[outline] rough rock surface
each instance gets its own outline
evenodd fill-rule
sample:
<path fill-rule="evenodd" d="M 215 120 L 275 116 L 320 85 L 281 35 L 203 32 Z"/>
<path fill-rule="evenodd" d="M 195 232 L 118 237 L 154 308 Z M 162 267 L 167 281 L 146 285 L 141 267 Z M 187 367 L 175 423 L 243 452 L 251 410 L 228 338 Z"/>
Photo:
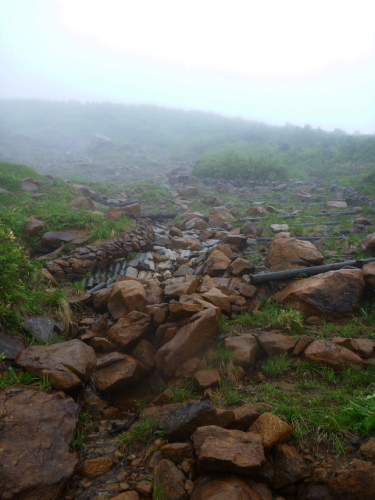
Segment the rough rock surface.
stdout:
<path fill-rule="evenodd" d="M 339 369 L 345 366 L 360 369 L 364 368 L 364 361 L 356 354 L 347 348 L 326 340 L 317 340 L 308 345 L 303 354 L 305 360 L 334 368 Z"/>
<path fill-rule="evenodd" d="M 324 260 L 324 257 L 312 243 L 308 241 L 299 240 L 289 237 L 288 233 L 280 233 L 274 237 L 271 243 L 266 261 L 266 265 L 271 272 L 281 271 L 291 269 L 309 267 L 323 264 Z"/>
<path fill-rule="evenodd" d="M 226 337 L 224 341 L 225 345 L 233 354 L 233 359 L 234 363 L 244 367 L 249 367 L 255 363 L 257 354 L 259 350 L 259 344 L 256 338 L 253 334 L 249 333 L 250 334 L 246 334 L 238 336 L 232 336 Z"/>
<path fill-rule="evenodd" d="M 69 446 L 74 437 L 76 428 L 78 424 L 78 406 L 71 398 L 61 399 L 54 395 L 47 394 L 42 391 L 26 390 L 20 387 L 9 387 L 0 391 L 0 464 L 0 491 L 3 499 L 42 500 L 54 500 L 73 473 L 78 461 L 78 454 L 69 452 Z"/>
<path fill-rule="evenodd" d="M 119 319 L 115 325 L 109 329 L 108 336 L 116 345 L 120 350 L 132 349 L 142 337 L 146 334 L 150 327 L 151 317 L 147 314 L 137 311 L 133 311 L 124 317 Z"/>
<path fill-rule="evenodd" d="M 279 443 L 285 443 L 294 431 L 288 424 L 272 413 L 268 412 L 263 414 L 250 426 L 249 431 L 261 435 L 263 440 L 263 445 L 266 452 Z"/>
<path fill-rule="evenodd" d="M 87 381 L 96 369 L 96 358 L 94 350 L 83 342 L 76 339 L 71 341 L 45 346 L 32 346 L 20 352 L 16 359 L 16 363 L 33 375 L 42 379 L 46 377 L 55 389 L 62 390 L 68 392 L 77 388 Z"/>
<path fill-rule="evenodd" d="M 268 498 L 264 497 L 262 498 L 257 494 L 255 490 L 251 488 L 245 478 L 229 474 L 223 474 L 217 475 L 211 474 L 200 478 L 195 488 L 191 497 L 191 500 L 266 500 L 272 500 L 272 496 L 270 492 Z"/>
<path fill-rule="evenodd" d="M 146 304 L 146 292 L 143 286 L 137 281 L 133 280 L 117 281 L 113 286 L 113 290 L 108 302 L 108 309 L 114 319 L 118 319 L 125 316 L 132 311 L 138 310 Z"/>
<path fill-rule="evenodd" d="M 361 269 L 350 269 L 352 268 L 326 272 L 309 278 L 289 282 L 282 291 L 278 292 L 274 295 L 275 300 L 282 304 L 287 304 L 294 309 L 301 311 L 307 316 L 319 316 L 325 314 L 334 317 L 341 317 L 345 313 L 352 313 L 359 303 L 364 287 L 364 281 Z"/>

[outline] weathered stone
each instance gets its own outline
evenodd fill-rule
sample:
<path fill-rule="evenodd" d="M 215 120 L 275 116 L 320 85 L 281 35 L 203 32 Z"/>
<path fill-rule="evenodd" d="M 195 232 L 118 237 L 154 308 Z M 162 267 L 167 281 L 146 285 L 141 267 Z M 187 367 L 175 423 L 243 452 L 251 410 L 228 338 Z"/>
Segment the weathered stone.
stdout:
<path fill-rule="evenodd" d="M 95 476 L 100 475 L 108 471 L 113 465 L 113 459 L 110 457 L 103 456 L 105 457 L 100 457 L 89 459 L 84 460 L 81 467 L 80 472 L 82 476 L 86 477 L 91 476 Z"/>
<path fill-rule="evenodd" d="M 150 368 L 154 367 L 154 361 L 155 355 L 157 351 L 156 347 L 149 341 L 145 339 L 140 340 L 140 341 L 132 352 L 132 356 Z"/>
<path fill-rule="evenodd" d="M 299 240 L 290 237 L 283 233 L 280 233 L 275 236 L 271 242 L 266 262 L 266 266 L 273 272 L 297 268 L 309 267 L 323 264 L 324 260 L 324 257 L 313 244 L 307 241 Z"/>
<path fill-rule="evenodd" d="M 194 458 L 194 452 L 193 447 L 191 443 L 180 443 L 170 443 L 163 445 L 160 451 L 164 459 L 167 459 L 171 461 L 176 464 L 181 463 L 184 458 Z"/>
<path fill-rule="evenodd" d="M 111 496 L 111 500 L 139 500 L 139 495 L 137 491 L 126 491 L 112 497 Z M 90 500 L 102 500 L 103 496 L 99 496 Z"/>
<path fill-rule="evenodd" d="M 155 361 L 157 368 L 163 371 L 170 376 L 174 374 L 178 367 L 182 365 L 186 360 L 196 355 L 218 334 L 219 324 L 216 312 L 212 309 L 206 309 L 191 317 L 190 322 L 181 328 L 171 340 L 160 348 L 156 354 Z"/>
<path fill-rule="evenodd" d="M 137 311 L 133 311 L 124 317 L 119 319 L 116 324 L 109 329 L 108 336 L 116 345 L 121 350 L 133 349 L 137 343 L 150 331 L 151 317 L 147 314 Z"/>
<path fill-rule="evenodd" d="M 126 388 L 139 382 L 147 373 L 151 368 L 129 355 L 117 353 L 111 353 L 101 358 L 96 371 L 93 376 L 94 385 L 101 391 L 107 393 L 114 392 L 118 392 Z"/>
<path fill-rule="evenodd" d="M 362 245 L 362 248 L 371 252 L 374 252 L 375 250 L 375 233 L 372 233 L 367 236 Z"/>
<path fill-rule="evenodd" d="M 242 234 L 235 234 L 231 233 L 224 236 L 223 241 L 226 244 L 231 245 L 237 248 L 238 249 L 244 249 L 247 245 L 247 236 L 246 236 Z"/>
<path fill-rule="evenodd" d="M 254 223 L 250 221 L 246 221 L 242 227 L 241 230 L 242 233 L 248 237 L 251 236 L 257 237 L 257 229 Z"/>
<path fill-rule="evenodd" d="M 189 295 L 195 293 L 199 285 L 199 279 L 193 276 L 187 276 L 183 278 L 175 278 L 168 280 L 167 284 L 165 288 L 165 296 L 168 298 L 176 298 L 182 295 Z"/>
<path fill-rule="evenodd" d="M 191 250 L 198 251 L 203 250 L 203 248 L 199 240 L 194 238 L 177 238 L 175 237 L 170 239 L 166 246 L 168 248 L 174 250 L 185 250 L 189 249 Z"/>
<path fill-rule="evenodd" d="M 336 337 L 332 339 L 332 342 L 348 349 L 352 351 L 362 358 L 370 358 L 374 354 L 375 348 L 375 342 L 370 339 L 356 339 L 340 337 Z"/>
<path fill-rule="evenodd" d="M 341 471 L 339 475 L 331 479 L 328 484 L 328 490 L 331 496 L 332 500 L 350 500 L 354 499 L 359 500 L 368 500 L 374 498 L 375 486 L 375 466 L 371 463 L 358 460 L 354 460 L 353 463 L 352 468 Z"/>
<path fill-rule="evenodd" d="M 208 223 L 202 218 L 198 217 L 195 217 L 186 222 L 186 230 L 193 230 L 191 229 L 200 230 L 204 230 L 208 227 Z"/>
<path fill-rule="evenodd" d="M 361 453 L 366 460 L 371 460 L 369 461 L 375 462 L 375 438 L 373 437 L 372 437 L 365 443 L 361 445 L 360 449 Z"/>
<path fill-rule="evenodd" d="M 203 298 L 217 307 L 223 312 L 229 314 L 231 310 L 231 304 L 229 298 L 226 294 L 223 294 L 220 290 L 216 288 L 212 288 L 207 292 L 203 293 L 202 296 Z"/>
<path fill-rule="evenodd" d="M 231 262 L 230 258 L 227 257 L 224 253 L 217 249 L 214 249 L 210 254 L 207 260 L 202 267 L 201 274 L 207 274 L 212 277 L 220 276 L 223 275 L 226 270 Z"/>
<path fill-rule="evenodd" d="M 69 229 L 62 231 L 53 231 L 45 233 L 42 238 L 42 244 L 49 246 L 53 248 L 57 248 L 65 244 L 81 244 L 87 241 L 89 233 L 89 230 L 79 229 Z"/>
<path fill-rule="evenodd" d="M 219 227 L 226 229 L 228 228 L 228 223 L 231 223 L 234 219 L 232 215 L 225 207 L 221 206 L 222 207 L 215 207 L 210 210 L 209 217 L 209 222 L 210 226 Z"/>
<path fill-rule="evenodd" d="M 62 333 L 62 329 L 63 327 L 61 323 L 57 323 L 53 318 L 46 316 L 36 316 L 34 317 L 26 318 L 24 322 L 25 324 L 25 329 L 29 332 L 40 342 L 44 343 L 53 341 L 58 335 Z"/>
<path fill-rule="evenodd" d="M 287 304 L 294 309 L 301 311 L 307 316 L 319 316 L 325 314 L 334 317 L 341 317 L 344 313 L 348 314 L 353 312 L 358 305 L 364 288 L 364 281 L 361 269 L 350 269 L 331 271 L 308 278 L 295 281 L 288 283 L 283 290 L 274 295 L 275 300 L 282 304 Z"/>
<path fill-rule="evenodd" d="M 195 488 L 191 497 L 191 500 L 272 500 L 272 495 L 260 497 L 256 492 L 247 482 L 246 478 L 241 478 L 235 475 L 227 474 L 222 474 L 218 475 L 210 474 L 199 478 Z"/>
<path fill-rule="evenodd" d="M 254 271 L 254 266 L 250 264 L 247 260 L 241 258 L 237 258 L 228 266 L 227 270 L 231 273 L 236 276 L 242 276 L 246 274 L 248 274 Z"/>
<path fill-rule="evenodd" d="M 245 368 L 255 364 L 257 354 L 259 350 L 259 345 L 256 338 L 252 333 L 246 334 L 238 336 L 230 336 L 226 337 L 224 341 L 226 348 L 232 351 L 233 355 L 233 362 Z"/>
<path fill-rule="evenodd" d="M 217 386 L 221 378 L 219 372 L 215 369 L 211 369 L 209 370 L 200 370 L 194 373 L 194 380 L 197 385 L 200 389 L 204 389 Z"/>
<path fill-rule="evenodd" d="M 326 205 L 327 209 L 331 210 L 334 209 L 343 209 L 347 208 L 347 203 L 344 201 L 338 201 L 334 200 L 332 201 L 328 201 Z"/>
<path fill-rule="evenodd" d="M 122 207 L 124 214 L 129 214 L 136 218 L 140 218 L 141 216 L 141 207 L 139 203 L 133 203 L 135 204 L 128 205 L 124 207 Z"/>
<path fill-rule="evenodd" d="M 26 233 L 26 237 L 29 238 L 33 238 L 37 236 L 43 229 L 47 227 L 48 224 L 44 221 L 40 220 L 33 216 L 32 216 L 30 217 L 29 217 L 26 223 L 24 228 Z"/>
<path fill-rule="evenodd" d="M 362 269 L 363 275 L 366 283 L 370 285 L 374 288 L 375 288 L 375 262 L 371 262 L 364 265 Z"/>
<path fill-rule="evenodd" d="M 311 470 L 307 464 L 303 462 L 303 458 L 295 447 L 285 444 L 279 444 L 275 447 L 274 454 L 274 488 L 279 489 L 289 484 L 295 483 L 305 478 L 311 476 Z"/>
<path fill-rule="evenodd" d="M 289 225 L 287 224 L 271 224 L 271 226 L 270 226 L 273 232 L 277 233 L 284 232 L 289 230 Z"/>
<path fill-rule="evenodd" d="M 272 411 L 272 406 L 266 403 L 258 402 L 260 403 L 248 403 L 241 406 L 233 410 L 234 416 L 234 420 L 229 427 L 245 431 L 256 421 L 259 416 L 263 414 L 265 410 L 269 412 Z"/>
<path fill-rule="evenodd" d="M 269 356 L 273 356 L 282 354 L 287 353 L 292 351 L 296 345 L 298 341 L 298 337 L 293 337 L 269 331 L 261 334 L 258 338 L 259 343 Z"/>
<path fill-rule="evenodd" d="M 126 280 L 114 283 L 111 296 L 110 296 L 108 304 L 108 309 L 114 319 L 118 319 L 125 316 L 132 311 L 138 310 L 146 304 L 146 292 L 143 286 L 138 281 L 132 280 Z"/>
<path fill-rule="evenodd" d="M 231 472 L 249 474 L 256 472 L 265 461 L 264 451 L 262 444 L 262 437 L 251 432 L 244 432 L 237 430 L 229 430 L 214 426 L 204 426 L 198 428 L 194 433 L 191 438 L 193 442 L 199 465 L 207 472 Z"/>
<path fill-rule="evenodd" d="M 364 366 L 364 361 L 356 354 L 350 350 L 337 344 L 324 340 L 315 340 L 304 350 L 303 356 L 305 360 L 309 361 L 337 369 L 345 367 L 351 367 L 357 369 L 362 369 Z"/>
<path fill-rule="evenodd" d="M 166 500 L 184 500 L 188 498 L 188 495 L 184 487 L 186 478 L 182 471 L 177 468 L 174 463 L 166 459 L 164 459 L 159 462 L 154 471 L 154 480 L 155 482 L 163 493 L 163 498 Z"/>
<path fill-rule="evenodd" d="M 39 188 L 38 184 L 35 183 L 32 178 L 26 178 L 28 179 L 23 179 L 21 183 L 21 190 L 25 192 L 33 192 L 38 190 Z"/>
<path fill-rule="evenodd" d="M 96 209 L 95 205 L 93 201 L 90 197 L 81 197 L 75 199 L 70 202 L 71 206 L 88 210 L 94 210 Z"/>
<path fill-rule="evenodd" d="M 274 445 L 287 441 L 294 431 L 288 424 L 272 413 L 266 412 L 259 416 L 257 420 L 250 426 L 249 431 L 262 436 L 263 444 L 265 451 L 269 451 Z"/>
<path fill-rule="evenodd" d="M 93 307 L 95 311 L 103 311 L 108 306 L 109 298 L 110 298 L 112 293 L 112 289 L 108 288 L 103 288 L 103 289 L 96 291 L 92 293 Z"/>
<path fill-rule="evenodd" d="M 32 346 L 22 351 L 17 357 L 15 362 L 33 375 L 42 379 L 46 377 L 55 389 L 62 390 L 68 392 L 79 387 L 88 380 L 96 368 L 96 358 L 94 350 L 89 346 L 79 340 L 75 339 L 70 341 L 46 346 Z"/>
<path fill-rule="evenodd" d="M 110 341 L 107 338 L 103 337 L 94 337 L 89 340 L 89 345 L 94 349 L 96 353 L 103 353 L 112 352 L 116 350 L 116 346 Z"/>
<path fill-rule="evenodd" d="M 57 497 L 67 481 L 72 475 L 78 462 L 78 454 L 69 452 L 70 443 L 73 439 L 78 422 L 78 405 L 70 398 L 61 399 L 54 395 L 47 394 L 43 391 L 26 390 L 20 387 L 9 387 L 0 391 L 0 413 L 1 417 L 0 442 L 0 463 L 2 464 L 0 474 L 0 490 L 3 499 L 42 500 L 52 500 Z"/>
<path fill-rule="evenodd" d="M 143 497 L 150 498 L 152 497 L 153 487 L 153 483 L 149 480 L 145 479 L 136 484 L 135 488 L 137 493 L 143 498 Z M 137 500 L 139 499 L 134 499 Z"/>
<path fill-rule="evenodd" d="M 0 330 L 0 351 L 4 356 L 4 360 L 14 360 L 21 351 L 25 349 L 25 346 L 21 338 L 17 336 L 8 334 Z"/>
<path fill-rule="evenodd" d="M 198 312 L 202 311 L 204 308 L 202 305 L 196 304 L 183 303 L 172 300 L 169 304 L 170 317 L 172 321 L 177 321 L 188 318 L 192 316 Z"/>

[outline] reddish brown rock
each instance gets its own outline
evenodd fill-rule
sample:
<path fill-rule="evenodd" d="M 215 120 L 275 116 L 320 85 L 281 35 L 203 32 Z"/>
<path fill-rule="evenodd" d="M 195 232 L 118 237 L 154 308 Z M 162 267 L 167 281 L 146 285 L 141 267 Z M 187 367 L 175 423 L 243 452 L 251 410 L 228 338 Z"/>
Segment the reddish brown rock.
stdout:
<path fill-rule="evenodd" d="M 236 276 L 243 276 L 250 273 L 254 271 L 254 266 L 250 264 L 247 260 L 241 258 L 237 258 L 228 266 L 227 270 L 231 273 Z"/>
<path fill-rule="evenodd" d="M 137 345 L 132 352 L 132 356 L 150 368 L 154 367 L 154 361 L 155 355 L 157 351 L 156 347 L 149 341 L 143 338 Z"/>
<path fill-rule="evenodd" d="M 315 340 L 304 351 L 303 356 L 305 360 L 313 362 L 336 369 L 340 369 L 343 367 L 351 367 L 357 369 L 362 369 L 364 366 L 364 361 L 356 354 L 350 350 L 337 344 L 324 340 Z"/>
<path fill-rule="evenodd" d="M 136 218 L 140 218 L 141 216 L 141 207 L 139 203 L 133 203 L 135 204 L 128 205 L 122 208 L 122 209 L 125 214 L 129 214 Z"/>
<path fill-rule="evenodd" d="M 182 365 L 185 361 L 199 353 L 218 333 L 219 325 L 218 319 L 216 313 L 213 309 L 205 309 L 192 317 L 189 323 L 181 328 L 171 340 L 158 350 L 155 357 L 155 362 L 158 369 L 163 371 L 169 376 L 173 376 L 178 367 Z"/>
<path fill-rule="evenodd" d="M 121 350 L 133 349 L 137 343 L 150 331 L 151 317 L 147 314 L 138 311 L 134 311 L 119 319 L 116 324 L 109 329 L 108 336 L 113 343 Z"/>
<path fill-rule="evenodd" d="M 290 237 L 283 233 L 276 235 L 271 242 L 266 262 L 266 265 L 270 271 L 281 271 L 289 269 L 309 267 L 323 264 L 324 260 L 324 257 L 313 244 L 307 241 L 299 240 Z"/>
<path fill-rule="evenodd" d="M 198 428 L 191 437 L 197 455 L 199 466 L 207 472 L 231 472 L 249 474 L 256 472 L 265 461 L 264 451 L 262 444 L 262 437 L 251 432 L 244 432 L 237 430 L 229 430 L 219 427 L 210 425 Z"/>
<path fill-rule="evenodd" d="M 364 241 L 362 247 L 364 250 L 368 250 L 372 252 L 374 252 L 375 250 L 375 233 L 371 233 L 373 234 L 369 234 Z"/>
<path fill-rule="evenodd" d="M 235 475 L 225 474 L 216 475 L 212 474 L 200 477 L 191 497 L 191 500 L 272 500 L 272 495 L 269 491 L 269 496 L 259 496 L 253 488 L 248 484 L 246 479 Z"/>
<path fill-rule="evenodd" d="M 250 426 L 249 431 L 261 435 L 264 448 L 267 451 L 277 444 L 286 442 L 293 433 L 293 429 L 288 424 L 272 413 L 268 412 L 263 414 Z"/>
<path fill-rule="evenodd" d="M 72 475 L 78 462 L 77 454 L 69 452 L 69 448 L 78 424 L 78 405 L 70 398 L 61 399 L 54 395 L 47 394 L 43 391 L 26 390 L 20 387 L 9 387 L 0 391 L 0 413 L 1 417 L 0 440 L 0 463 L 2 464 L 0 474 L 0 491 L 3 499 L 42 500 L 52 500 L 58 496 L 65 484 Z"/>
<path fill-rule="evenodd" d="M 256 421 L 258 417 L 266 411 L 270 412 L 272 410 L 272 406 L 266 403 L 258 402 L 260 403 L 248 403 L 241 406 L 233 410 L 234 416 L 234 420 L 229 427 L 245 431 Z"/>
<path fill-rule="evenodd" d="M 204 309 L 202 305 L 190 303 L 186 303 L 178 302 L 172 299 L 169 304 L 169 308 L 170 316 L 172 321 L 177 321 L 188 318 L 201 311 Z"/>
<path fill-rule="evenodd" d="M 363 275 L 366 283 L 373 287 L 374 289 L 375 285 L 375 262 L 371 262 L 364 265 L 362 269 Z"/>
<path fill-rule="evenodd" d="M 177 238 L 175 237 L 170 239 L 166 246 L 168 248 L 172 250 L 185 250 L 189 249 L 194 251 L 198 251 L 203 250 L 203 248 L 199 240 L 194 238 Z"/>
<path fill-rule="evenodd" d="M 188 495 L 184 487 L 186 478 L 182 471 L 177 468 L 174 463 L 166 459 L 164 459 L 159 462 L 154 471 L 154 480 L 156 484 L 163 493 L 164 500 L 184 500 L 188 498 Z"/>
<path fill-rule="evenodd" d="M 109 300 L 110 297 L 112 293 L 112 289 L 108 288 L 103 288 L 103 289 L 96 291 L 92 293 L 93 307 L 95 311 L 102 311 L 107 308 Z"/>
<path fill-rule="evenodd" d="M 343 209 L 347 208 L 347 204 L 345 201 L 341 201 L 333 200 L 327 202 L 326 206 L 329 210 L 338 209 Z"/>
<path fill-rule="evenodd" d="M 193 447 L 191 443 L 170 443 L 163 445 L 160 451 L 164 459 L 167 459 L 177 464 L 181 463 L 184 458 L 194 458 L 194 452 Z"/>
<path fill-rule="evenodd" d="M 135 310 L 138 310 L 146 305 L 146 292 L 143 286 L 138 281 L 132 280 L 127 280 L 123 281 L 119 281 L 114 284 L 108 304 L 108 309 L 112 316 L 115 320 L 125 316 L 129 313 Z"/>
<path fill-rule="evenodd" d="M 43 379 L 45 376 L 55 389 L 61 390 L 68 392 L 79 387 L 90 378 L 96 368 L 96 357 L 93 349 L 78 339 L 66 342 L 45 346 L 32 346 L 22 351 L 16 358 L 16 363 L 33 375 Z"/>
<path fill-rule="evenodd" d="M 340 337 L 336 337 L 332 339 L 332 342 L 348 349 L 352 351 L 362 358 L 370 358 L 374 354 L 375 348 L 375 342 L 370 339 L 355 339 Z"/>
<path fill-rule="evenodd" d="M 311 468 L 304 462 L 302 457 L 294 446 L 292 446 L 285 444 L 280 444 L 275 447 L 274 454 L 274 488 L 279 489 L 283 487 L 297 482 L 307 477 L 311 476 Z"/>
<path fill-rule="evenodd" d="M 189 295 L 195 293 L 199 285 L 199 279 L 193 276 L 187 276 L 185 277 L 175 278 L 168 280 L 165 289 L 165 296 L 168 298 L 177 298 L 183 295 Z"/>
<path fill-rule="evenodd" d="M 221 378 L 219 372 L 213 368 L 209 370 L 201 370 L 194 373 L 194 380 L 197 385 L 200 389 L 205 389 L 217 386 L 219 383 Z"/>
<path fill-rule="evenodd" d="M 99 359 L 98 368 L 93 376 L 94 385 L 101 391 L 107 393 L 120 391 L 127 387 L 135 384 L 148 373 L 150 367 L 141 362 L 129 355 L 117 353 L 111 353 L 104 356 Z"/>
<path fill-rule="evenodd" d="M 245 235 L 249 237 L 256 237 L 257 235 L 257 229 L 254 223 L 250 221 L 246 221 L 243 225 L 241 229 L 241 232 Z"/>
<path fill-rule="evenodd" d="M 308 278 L 295 281 L 288 283 L 283 290 L 274 295 L 275 300 L 282 304 L 287 304 L 294 309 L 301 311 L 307 316 L 319 316 L 323 314 L 333 317 L 342 317 L 343 314 L 349 314 L 353 312 L 358 305 L 364 288 L 364 281 L 361 269 L 341 269 L 336 271 L 331 271 Z"/>
<path fill-rule="evenodd" d="M 45 233 L 42 238 L 42 244 L 49 246 L 53 248 L 57 248 L 64 244 L 81 244 L 86 242 L 88 238 L 89 234 L 89 230 L 79 229 L 67 229 L 63 231 L 59 231 L 49 232 Z"/>
<path fill-rule="evenodd" d="M 195 217 L 186 222 L 186 230 L 196 229 L 197 230 L 205 230 L 208 226 L 208 224 L 203 218 L 199 217 Z"/>
<path fill-rule="evenodd" d="M 328 490 L 333 500 L 369 500 L 374 498 L 375 486 L 375 467 L 372 463 L 356 460 L 353 463 L 352 468 L 341 471 L 339 475 L 331 479 L 328 484 Z"/>
<path fill-rule="evenodd" d="M 202 294 L 203 299 L 211 303 L 217 307 L 223 312 L 229 314 L 231 310 L 231 303 L 229 297 L 225 294 L 221 292 L 218 288 L 211 288 L 209 291 Z"/>
<path fill-rule="evenodd" d="M 139 495 L 137 491 L 126 491 L 114 496 L 115 497 L 111 497 L 111 500 L 139 500 Z M 103 497 L 101 495 L 90 500 L 102 500 Z"/>
<path fill-rule="evenodd" d="M 293 337 L 281 334 L 270 331 L 262 333 L 258 338 L 259 343 L 269 356 L 273 356 L 282 354 L 287 353 L 292 351 L 296 345 L 298 341 L 298 337 Z"/>
<path fill-rule="evenodd" d="M 145 287 L 146 291 L 146 296 L 147 304 L 150 305 L 156 305 L 160 304 L 164 302 L 164 292 L 163 290 L 158 283 L 154 280 L 148 280 Z"/>
<path fill-rule="evenodd" d="M 231 262 L 230 258 L 227 257 L 224 253 L 217 249 L 214 249 L 210 254 L 207 260 L 202 267 L 201 274 L 207 274 L 212 277 L 220 276 L 223 275 L 226 270 Z"/>
<path fill-rule="evenodd" d="M 226 229 L 228 229 L 230 223 L 233 222 L 234 218 L 232 215 L 225 207 L 221 206 L 222 207 L 215 207 L 210 210 L 209 217 L 209 222 L 210 226 L 219 227 Z"/>
<path fill-rule="evenodd" d="M 105 457 L 100 457 L 84 460 L 81 467 L 80 472 L 82 476 L 86 477 L 91 476 L 95 476 L 100 475 L 106 472 L 112 467 L 113 463 L 113 459 L 110 457 L 103 456 Z"/>
<path fill-rule="evenodd" d="M 361 445 L 360 449 L 361 453 L 366 460 L 371 460 L 369 461 L 375 462 L 375 438 L 373 437 L 372 437 L 365 443 Z"/>
<path fill-rule="evenodd" d="M 224 341 L 226 348 L 232 351 L 233 355 L 233 359 L 234 363 L 244 367 L 248 367 L 255 364 L 257 354 L 259 350 L 259 345 L 256 337 L 250 333 L 238 336 L 230 336 L 226 337 Z"/>

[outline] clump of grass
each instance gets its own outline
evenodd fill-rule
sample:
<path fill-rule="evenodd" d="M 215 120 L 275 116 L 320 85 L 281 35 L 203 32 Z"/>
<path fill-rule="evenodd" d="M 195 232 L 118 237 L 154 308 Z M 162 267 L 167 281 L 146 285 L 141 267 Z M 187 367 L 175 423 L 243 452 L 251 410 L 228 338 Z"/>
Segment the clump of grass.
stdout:
<path fill-rule="evenodd" d="M 272 356 L 267 359 L 263 365 L 263 371 L 268 374 L 273 375 L 278 375 L 285 372 L 289 370 L 292 364 L 292 360 L 287 353 L 283 353 L 283 354 Z"/>
<path fill-rule="evenodd" d="M 219 383 L 219 390 L 216 394 L 220 397 L 220 406 L 229 406 L 235 404 L 241 403 L 245 400 L 245 396 L 241 393 L 236 390 L 234 385 L 226 380 L 221 379 Z"/>
<path fill-rule="evenodd" d="M 34 376 L 27 372 L 24 372 L 18 375 L 16 371 L 13 367 L 9 367 L 6 371 L 0 374 L 0 389 L 13 385 L 28 385 L 38 380 L 38 378 Z"/>
<path fill-rule="evenodd" d="M 158 437 L 154 435 L 157 430 L 157 416 L 149 416 L 137 422 L 125 433 L 121 434 L 118 438 L 121 444 L 127 446 L 133 446 L 136 444 L 141 443 L 145 444 L 151 441 L 152 439 Z"/>
<path fill-rule="evenodd" d="M 170 398 L 169 402 L 178 403 L 184 403 L 189 401 L 193 398 L 194 394 L 192 389 L 192 385 L 190 381 L 186 380 L 182 386 L 171 386 L 170 389 L 173 393 L 173 397 L 171 398 Z"/>
<path fill-rule="evenodd" d="M 217 359 L 219 370 L 223 378 L 232 384 L 238 383 L 240 378 L 239 369 L 235 366 L 234 361 L 234 353 L 229 349 L 222 342 L 218 344 L 215 353 Z"/>

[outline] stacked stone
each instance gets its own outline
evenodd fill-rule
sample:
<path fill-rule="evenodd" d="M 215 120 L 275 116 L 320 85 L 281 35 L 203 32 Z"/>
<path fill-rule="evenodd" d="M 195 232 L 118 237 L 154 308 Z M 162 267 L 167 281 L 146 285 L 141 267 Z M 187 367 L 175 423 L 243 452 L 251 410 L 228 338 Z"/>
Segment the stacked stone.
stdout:
<path fill-rule="evenodd" d="M 81 279 L 88 272 L 96 268 L 103 269 L 118 259 L 124 258 L 128 254 L 132 252 L 147 251 L 152 249 L 154 244 L 154 235 L 152 226 L 148 224 L 146 220 L 139 220 L 136 227 L 131 231 L 124 233 L 120 239 L 96 245 L 89 245 L 86 247 L 78 248 L 69 254 L 58 258 L 45 264 L 45 268 L 58 279 L 63 279 L 74 280 Z"/>

